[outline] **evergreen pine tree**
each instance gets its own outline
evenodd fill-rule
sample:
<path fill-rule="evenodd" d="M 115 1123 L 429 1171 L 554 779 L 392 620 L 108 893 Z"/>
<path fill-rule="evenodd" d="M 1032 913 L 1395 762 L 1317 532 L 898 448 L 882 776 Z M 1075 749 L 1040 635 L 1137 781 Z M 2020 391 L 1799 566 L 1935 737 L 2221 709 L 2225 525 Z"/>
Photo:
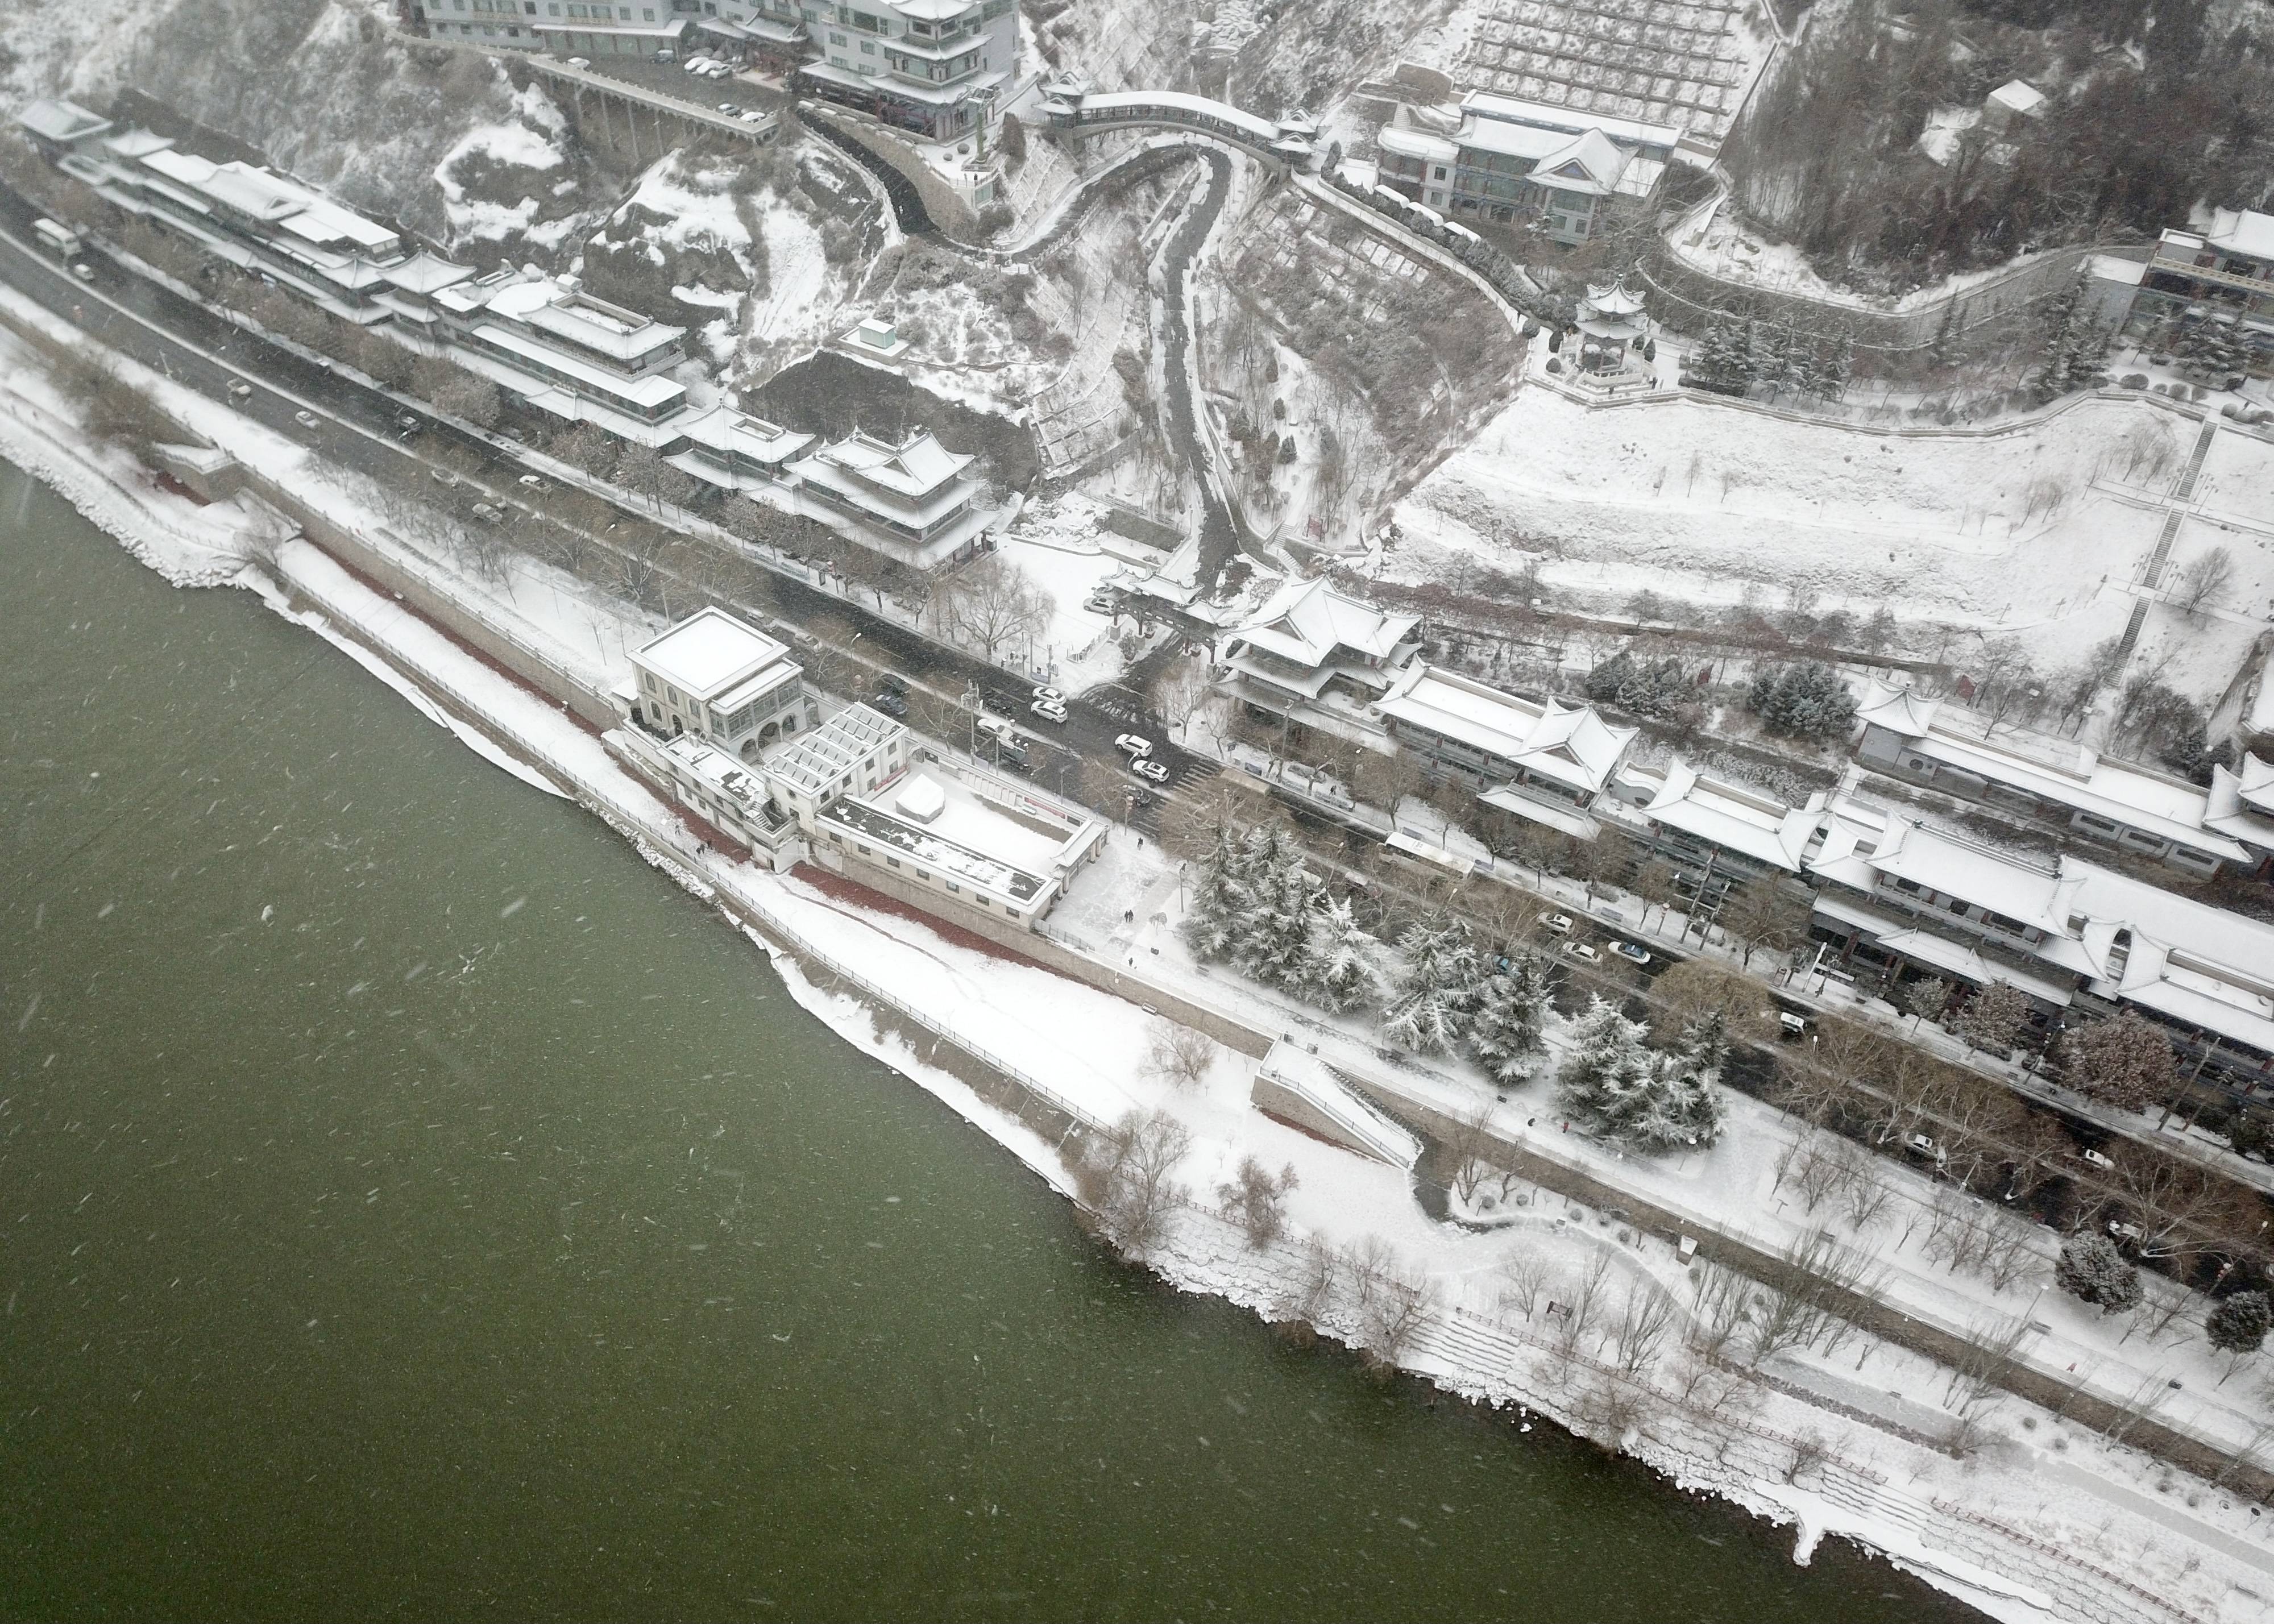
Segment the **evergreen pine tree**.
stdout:
<path fill-rule="evenodd" d="M 1726 1019 L 1720 1011 L 1712 1011 L 1685 1029 L 1679 1047 L 1660 1062 L 1658 1081 L 1660 1098 L 1651 1121 L 1659 1130 L 1653 1141 L 1642 1141 L 1645 1149 L 1710 1146 L 1720 1138 L 1726 1109 L 1720 1086 L 1720 1071 L 1728 1049 Z"/>
<path fill-rule="evenodd" d="M 1334 1012 L 1342 1012 L 1373 1001 L 1379 995 L 1381 976 L 1377 963 L 1380 944 L 1356 925 L 1348 899 L 1337 898 L 1316 907 L 1311 914 L 1301 973 L 1290 989 L 1305 1000 Z"/>
<path fill-rule="evenodd" d="M 1827 354 L 1819 375 L 1823 386 L 1818 392 L 1821 397 L 1828 401 L 1841 401 L 1852 375 L 1854 344 L 1853 336 L 1844 332 L 1838 335 Z"/>
<path fill-rule="evenodd" d="M 2104 1314 L 2126 1311 L 2139 1304 L 2142 1294 L 2138 1271 L 2105 1237 L 2088 1231 L 2072 1237 L 2062 1246 L 2056 1267 L 2056 1280 L 2061 1289 L 2084 1302 L 2099 1305 Z"/>
<path fill-rule="evenodd" d="M 2051 401 L 2071 389 L 2072 354 L 2081 284 L 2072 284 L 2049 302 L 2040 318 L 2038 327 L 2040 367 L 2034 390 L 2040 402 Z"/>
<path fill-rule="evenodd" d="M 1233 959 L 1239 935 L 1239 921 L 1247 906 L 1247 853 L 1239 831 L 1229 820 L 1218 825 L 1213 846 L 1201 863 L 1187 914 L 1181 928 L 1186 940 L 1196 956 L 1206 962 Z"/>
<path fill-rule="evenodd" d="M 1589 1009 L 1574 1022 L 1570 1032 L 1571 1049 L 1561 1071 L 1559 1097 L 1565 1109 L 1593 1130 L 1610 1135 L 1634 1114 L 1634 1098 L 1648 1086 L 1653 1068 L 1651 1056 L 1643 1041 L 1643 1028 L 1598 996 L 1591 996 Z"/>
<path fill-rule="evenodd" d="M 1460 1044 L 1480 997 L 1480 966 L 1466 925 L 1453 920 L 1445 923 L 1419 925 L 1404 933 L 1397 944 L 1405 962 L 1392 1000 L 1380 1023 L 1383 1036 L 1400 1048 L 1424 1054 L 1449 1054 Z"/>
<path fill-rule="evenodd" d="M 1744 357 L 1744 380 L 1747 384 L 1766 383 L 1774 388 L 1781 386 L 1788 347 L 1788 335 L 1781 328 L 1751 321 L 1747 323 Z"/>
<path fill-rule="evenodd" d="M 1468 1049 L 1495 1083 L 1508 1086 L 1528 1079 L 1545 1048 L 1540 1033 L 1549 990 L 1544 968 L 1534 955 L 1518 952 L 1483 979 L 1467 1033 Z"/>
<path fill-rule="evenodd" d="M 2207 1338 L 2213 1348 L 2236 1357 L 2258 1350 L 2270 1329 L 2274 1329 L 2274 1305 L 2264 1290 L 2239 1291 L 2219 1301 L 2210 1312 L 2206 1324 Z"/>
<path fill-rule="evenodd" d="M 1956 306 L 1954 300 L 1946 304 L 1944 317 L 1928 349 L 1927 359 L 1931 366 L 1938 372 L 1946 372 L 1955 367 L 1959 359 L 1960 337 L 1955 322 Z"/>

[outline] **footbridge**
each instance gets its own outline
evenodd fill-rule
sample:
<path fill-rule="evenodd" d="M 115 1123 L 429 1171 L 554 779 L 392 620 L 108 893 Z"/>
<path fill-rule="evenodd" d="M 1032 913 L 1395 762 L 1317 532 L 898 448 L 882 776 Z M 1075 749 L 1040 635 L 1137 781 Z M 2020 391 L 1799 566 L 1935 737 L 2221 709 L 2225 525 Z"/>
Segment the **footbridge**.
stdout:
<path fill-rule="evenodd" d="M 1308 168 L 1313 161 L 1317 134 L 1316 121 L 1305 110 L 1295 108 L 1272 120 L 1210 98 L 1170 91 L 1095 92 L 1081 76 L 1070 76 L 1046 86 L 1041 109 L 1051 129 L 1078 137 L 1135 127 L 1187 131 L 1211 137 L 1285 168 Z"/>

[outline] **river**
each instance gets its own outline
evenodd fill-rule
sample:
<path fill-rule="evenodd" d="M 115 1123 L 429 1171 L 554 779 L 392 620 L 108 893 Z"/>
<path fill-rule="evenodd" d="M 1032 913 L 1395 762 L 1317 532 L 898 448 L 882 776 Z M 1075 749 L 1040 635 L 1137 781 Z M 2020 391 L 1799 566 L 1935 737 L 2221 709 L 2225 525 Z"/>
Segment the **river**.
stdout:
<path fill-rule="evenodd" d="M 800 1010 L 759 953 L 590 816 L 480 762 L 338 652 L 237 591 L 175 591 L 21 474 L 0 473 L 0 1613 L 11 1617 L 1644 1618 L 1920 1620 L 1961 1610 L 1842 1545 L 1793 1568 L 1789 1537 L 1563 1437 L 1367 1378 L 1340 1352 L 1288 1346 L 1250 1316 L 1105 1261 L 1055 1197 L 983 1136 Z"/>

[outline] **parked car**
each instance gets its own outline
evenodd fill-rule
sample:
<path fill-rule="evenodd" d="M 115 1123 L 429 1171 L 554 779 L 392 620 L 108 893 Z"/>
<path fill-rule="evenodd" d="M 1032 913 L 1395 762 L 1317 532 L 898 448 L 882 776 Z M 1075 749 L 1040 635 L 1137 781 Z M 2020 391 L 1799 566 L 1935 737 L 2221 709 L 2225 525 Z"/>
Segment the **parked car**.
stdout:
<path fill-rule="evenodd" d="M 474 516 L 486 523 L 494 523 L 501 522 L 507 517 L 503 510 L 486 502 L 475 502 L 471 510 Z"/>
<path fill-rule="evenodd" d="M 518 477 L 516 483 L 521 486 L 538 494 L 543 493 L 549 488 L 544 480 L 533 474 L 524 474 Z"/>
<path fill-rule="evenodd" d="M 446 487 L 455 487 L 461 482 L 456 474 L 444 470 L 430 470 L 430 478 L 436 483 Z"/>
<path fill-rule="evenodd" d="M 399 414 L 396 420 L 398 427 L 406 431 L 415 431 L 420 427 L 420 420 L 414 415 L 408 413 Z"/>
<path fill-rule="evenodd" d="M 1118 750 L 1135 757 L 1149 756 L 1154 748 L 1148 740 L 1133 733 L 1124 733 L 1117 736 L 1114 746 Z"/>
<path fill-rule="evenodd" d="M 1032 713 L 1055 724 L 1064 725 L 1066 721 L 1068 714 L 1064 705 L 1047 699 L 1036 698 L 1030 705 L 1029 709 Z"/>
<path fill-rule="evenodd" d="M 909 691 L 906 679 L 896 673 L 888 672 L 879 675 L 877 685 L 880 690 L 905 698 Z"/>
<path fill-rule="evenodd" d="M 320 421 L 313 413 L 305 410 L 294 412 L 294 421 L 305 428 L 314 429 L 320 426 Z"/>
<path fill-rule="evenodd" d="M 2116 1165 L 2112 1159 L 2099 1150 L 2088 1148 L 2081 1152 L 2082 1159 L 2088 1163 L 2104 1171 L 2113 1172 Z"/>
<path fill-rule="evenodd" d="M 1796 1039 L 1806 1034 L 1810 1023 L 1803 1016 L 1790 1011 L 1779 1011 L 1777 1016 L 1781 1037 L 1786 1039 Z"/>
<path fill-rule="evenodd" d="M 1591 964 L 1600 963 L 1601 956 L 1593 945 L 1585 942 L 1572 941 L 1565 944 L 1562 951 L 1568 956 L 1575 959 Z"/>
<path fill-rule="evenodd" d="M 242 380 L 232 380 L 227 387 L 227 392 L 233 399 L 240 401 L 249 398 L 252 392 L 251 386 Z"/>
<path fill-rule="evenodd" d="M 1574 929 L 1574 921 L 1570 916 L 1559 913 L 1547 913 L 1540 915 L 1538 921 L 1541 927 L 1552 934 L 1568 935 Z"/>
<path fill-rule="evenodd" d="M 566 57 L 566 64 L 573 68 L 588 71 L 591 66 L 590 59 L 581 56 Z"/>
<path fill-rule="evenodd" d="M 1039 686 L 1032 689 L 1032 697 L 1036 700 L 1046 701 L 1054 704 L 1063 705 L 1065 702 L 1065 694 L 1053 687 Z"/>
<path fill-rule="evenodd" d="M 716 109 L 719 113 L 731 117 L 737 117 L 744 110 L 737 104 L 730 102 L 720 102 Z"/>
<path fill-rule="evenodd" d="M 1910 1151 L 1933 1162 L 1939 1168 L 1948 1162 L 1948 1153 L 1931 1137 L 1921 1132 L 1909 1135 L 1905 1144 Z"/>
<path fill-rule="evenodd" d="M 79 260 L 73 263 L 72 267 L 72 274 L 79 279 L 85 282 L 91 282 L 94 278 L 93 267 L 86 260 Z"/>
<path fill-rule="evenodd" d="M 1118 602 L 1112 595 L 1102 592 L 1094 592 L 1085 600 L 1084 607 L 1093 613 L 1111 615 L 1118 612 Z"/>
<path fill-rule="evenodd" d="M 754 110 L 744 110 L 735 116 L 740 121 L 748 124 L 764 123 L 768 116 L 761 111 Z"/>
<path fill-rule="evenodd" d="M 1140 756 L 1131 759 L 1131 770 L 1141 777 L 1155 784 L 1164 784 L 1170 776 L 1170 770 L 1163 764 L 1147 756 Z"/>
<path fill-rule="evenodd" d="M 2137 1244 L 2144 1239 L 2144 1230 L 2139 1224 L 2112 1219 L 2106 1225 L 2108 1233 L 2118 1239 Z"/>
<path fill-rule="evenodd" d="M 1650 964 L 1653 956 L 1637 944 L 1623 940 L 1615 939 L 1608 944 L 1610 951 L 1638 966 Z"/>
<path fill-rule="evenodd" d="M 906 698 L 900 695 L 882 688 L 868 702 L 872 708 L 896 718 L 903 718 L 907 715 L 908 706 Z"/>
<path fill-rule="evenodd" d="M 706 53 L 698 53 L 687 57 L 681 64 L 683 71 L 691 73 L 696 73 L 712 62 L 713 58 Z"/>

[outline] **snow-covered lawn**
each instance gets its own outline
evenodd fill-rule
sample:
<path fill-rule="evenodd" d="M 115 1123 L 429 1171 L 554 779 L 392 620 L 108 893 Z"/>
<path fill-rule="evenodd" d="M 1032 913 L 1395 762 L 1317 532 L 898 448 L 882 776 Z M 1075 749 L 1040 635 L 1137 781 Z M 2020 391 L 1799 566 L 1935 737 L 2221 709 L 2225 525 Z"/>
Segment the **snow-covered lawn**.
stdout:
<path fill-rule="evenodd" d="M 2146 401 L 2091 398 L 1996 432 L 1878 432 L 1788 418 L 1692 397 L 1592 411 L 1553 391 L 1528 388 L 1395 509 L 1408 542 L 1395 563 L 1401 574 L 1430 575 L 1463 553 L 1507 570 L 1538 557 L 1544 581 L 1563 598 L 1614 609 L 1638 590 L 1706 606 L 1754 601 L 1772 613 L 1796 601 L 1868 619 L 1883 605 L 1895 613 L 1912 653 L 1932 654 L 1937 627 L 2022 635 L 2041 670 L 2057 670 L 2122 628 L 2165 519 L 2165 502 L 2195 447 L 2198 425 Z M 2274 523 L 2265 442 L 2222 425 L 2204 473 L 2220 505 Z M 2238 535 L 2229 602 L 2263 608 L 2274 585 L 2274 549 Z M 2234 672 L 2201 673 L 2199 696 L 2212 697 Z"/>

